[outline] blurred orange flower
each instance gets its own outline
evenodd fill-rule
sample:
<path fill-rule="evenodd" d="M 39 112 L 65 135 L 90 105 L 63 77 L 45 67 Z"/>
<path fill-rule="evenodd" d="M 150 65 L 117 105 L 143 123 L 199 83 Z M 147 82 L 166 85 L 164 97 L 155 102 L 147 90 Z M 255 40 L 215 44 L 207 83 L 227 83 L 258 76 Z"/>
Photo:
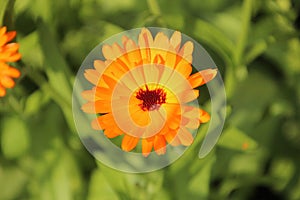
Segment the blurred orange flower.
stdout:
<path fill-rule="evenodd" d="M 213 79 L 217 73 L 217 69 L 208 69 L 192 74 L 192 64 L 193 43 L 188 41 L 181 45 L 181 32 L 175 31 L 169 39 L 164 33 L 158 32 L 154 38 L 148 29 L 143 28 L 139 34 L 137 43 L 124 35 L 120 46 L 117 42 L 111 45 L 103 45 L 102 50 L 105 61 L 99 60 L 94 61 L 94 69 L 87 69 L 84 74 L 86 79 L 94 85 L 93 89 L 84 91 L 82 95 L 88 102 L 82 106 L 82 110 L 87 113 L 101 114 L 92 123 L 92 127 L 97 130 L 104 130 L 104 134 L 109 138 L 113 138 L 124 134 L 121 146 L 124 151 L 130 151 L 135 148 L 140 140 L 142 145 L 142 152 L 145 157 L 149 155 L 153 148 L 158 155 L 165 154 L 167 143 L 174 146 L 181 145 L 187 146 L 191 145 L 193 141 L 193 137 L 188 129 L 197 129 L 201 123 L 209 121 L 210 115 L 202 109 L 186 104 L 196 99 L 199 95 L 199 91 L 193 88 L 200 86 Z"/>
<path fill-rule="evenodd" d="M 21 57 L 21 53 L 18 53 L 19 45 L 18 43 L 8 43 L 12 40 L 13 40 L 16 35 L 16 31 L 12 31 L 6 33 L 7 29 L 5 26 L 0 28 L 0 97 L 1 97 L 5 96 L 6 92 L 5 88 L 10 88 L 14 87 L 15 83 L 13 79 L 13 78 L 17 78 L 20 77 L 20 71 L 17 69 L 8 65 L 7 63 L 10 62 L 14 62 L 18 61 Z"/>

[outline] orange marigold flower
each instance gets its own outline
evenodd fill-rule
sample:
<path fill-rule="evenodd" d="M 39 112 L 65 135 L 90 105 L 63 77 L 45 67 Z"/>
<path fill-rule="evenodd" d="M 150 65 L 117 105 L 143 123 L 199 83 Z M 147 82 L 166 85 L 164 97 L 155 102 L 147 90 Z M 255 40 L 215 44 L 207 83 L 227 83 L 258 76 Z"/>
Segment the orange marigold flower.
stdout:
<path fill-rule="evenodd" d="M 1 97 L 5 96 L 6 92 L 5 88 L 10 88 L 14 87 L 15 83 L 13 79 L 13 78 L 17 78 L 20 77 L 20 72 L 19 70 L 8 65 L 7 62 L 13 62 L 18 61 L 21 57 L 20 53 L 18 53 L 19 45 L 18 43 L 8 43 L 12 40 L 13 40 L 16 35 L 16 31 L 12 31 L 6 33 L 7 29 L 5 26 L 0 28 L 0 97 Z"/>
<path fill-rule="evenodd" d="M 213 79 L 217 73 L 217 69 L 208 69 L 192 74 L 192 64 L 193 43 L 188 41 L 181 45 L 181 32 L 175 31 L 170 38 L 161 32 L 157 33 L 154 38 L 148 29 L 143 28 L 139 34 L 137 42 L 125 36 L 122 39 L 122 44 L 115 43 L 111 45 L 103 45 L 102 52 L 105 60 L 94 60 L 94 69 L 87 69 L 84 75 L 86 79 L 94 85 L 93 89 L 84 91 L 82 95 L 88 102 L 82 106 L 82 110 L 87 113 L 99 114 L 98 116 L 92 123 L 92 127 L 97 130 L 103 130 L 105 135 L 109 138 L 113 138 L 118 136 L 123 135 L 121 147 L 124 151 L 130 151 L 136 147 L 139 141 L 141 141 L 143 155 L 147 156 L 154 150 L 158 155 L 165 154 L 167 143 L 174 146 L 181 145 L 188 146 L 192 144 L 193 140 L 193 136 L 188 129 L 197 129 L 201 123 L 209 122 L 210 116 L 207 112 L 203 110 L 188 104 L 199 96 L 199 91 L 195 88 L 204 84 Z"/>

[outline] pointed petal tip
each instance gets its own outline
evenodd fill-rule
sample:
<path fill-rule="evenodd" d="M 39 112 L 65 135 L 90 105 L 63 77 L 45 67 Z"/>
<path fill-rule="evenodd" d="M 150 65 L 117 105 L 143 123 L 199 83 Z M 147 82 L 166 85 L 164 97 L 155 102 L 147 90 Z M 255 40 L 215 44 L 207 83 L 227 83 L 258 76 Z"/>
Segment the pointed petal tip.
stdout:
<path fill-rule="evenodd" d="M 200 73 L 202 77 L 204 82 L 203 83 L 203 84 L 207 83 L 212 80 L 214 79 L 218 72 L 218 69 L 214 68 L 215 69 L 210 68 L 212 69 L 206 69 L 202 71 L 198 72 Z"/>

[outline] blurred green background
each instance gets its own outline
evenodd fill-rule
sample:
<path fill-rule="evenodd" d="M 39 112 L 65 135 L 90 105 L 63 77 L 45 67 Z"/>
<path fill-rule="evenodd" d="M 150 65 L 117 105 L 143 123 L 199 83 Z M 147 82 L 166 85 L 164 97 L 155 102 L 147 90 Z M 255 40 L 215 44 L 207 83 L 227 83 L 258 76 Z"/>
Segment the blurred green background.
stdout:
<path fill-rule="evenodd" d="M 300 4 L 299 0 L 120 0 L 0 0 L 0 24 L 8 26 L 9 30 L 17 30 L 18 34 L 16 41 L 20 43 L 20 51 L 23 56 L 21 61 L 14 65 L 22 71 L 22 77 L 17 80 L 17 86 L 8 92 L 6 97 L 0 99 L 0 200 L 18 199 L 57 200 L 79 199 L 98 200 L 131 199 L 135 200 L 167 199 L 258 200 L 279 199 L 300 200 L 300 43 L 299 38 L 300 20 L 299 16 Z M 87 152 L 81 143 L 75 129 L 72 116 L 71 103 L 72 86 L 76 73 L 85 57 L 96 45 L 114 34 L 125 30 L 145 26 L 159 26 L 178 30 L 195 39 L 206 48 L 218 66 L 225 82 L 228 103 L 226 124 L 218 144 L 209 155 L 202 159 L 197 156 L 203 138 L 208 125 L 203 125 L 194 143 L 182 157 L 170 166 L 155 172 L 144 174 L 132 174 L 122 173 L 109 168 L 98 162 Z M 205 102 L 205 107 L 209 109 L 209 102 Z"/>

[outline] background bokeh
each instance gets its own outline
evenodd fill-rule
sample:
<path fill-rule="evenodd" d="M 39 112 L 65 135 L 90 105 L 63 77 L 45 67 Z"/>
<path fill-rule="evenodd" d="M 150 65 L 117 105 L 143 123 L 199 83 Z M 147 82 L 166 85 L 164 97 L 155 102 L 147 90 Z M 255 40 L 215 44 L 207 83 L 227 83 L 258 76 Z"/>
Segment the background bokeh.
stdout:
<path fill-rule="evenodd" d="M 16 40 L 19 44 L 23 59 L 14 65 L 22 71 L 22 77 L 17 80 L 17 86 L 0 100 L 0 200 L 20 199 L 55 200 L 81 199 L 96 200 L 131 199 L 135 200 L 168 199 L 258 200 L 267 199 L 300 200 L 300 43 L 299 38 L 300 20 L 299 16 L 300 4 L 299 0 L 112 0 L 0 0 L 0 24 L 18 32 Z M 208 125 L 203 124 L 194 143 L 181 158 L 172 165 L 159 171 L 143 174 L 129 174 L 116 171 L 98 162 L 85 150 L 78 137 L 73 121 L 71 95 L 75 75 L 86 55 L 98 44 L 114 34 L 125 30 L 145 26 L 160 26 L 178 30 L 195 39 L 204 46 L 216 63 L 224 80 L 227 94 L 227 118 L 224 130 L 217 145 L 209 155 L 200 160 L 197 155 Z M 208 100 L 200 104 L 208 110 L 210 106 L 205 86 L 201 98 Z"/>

